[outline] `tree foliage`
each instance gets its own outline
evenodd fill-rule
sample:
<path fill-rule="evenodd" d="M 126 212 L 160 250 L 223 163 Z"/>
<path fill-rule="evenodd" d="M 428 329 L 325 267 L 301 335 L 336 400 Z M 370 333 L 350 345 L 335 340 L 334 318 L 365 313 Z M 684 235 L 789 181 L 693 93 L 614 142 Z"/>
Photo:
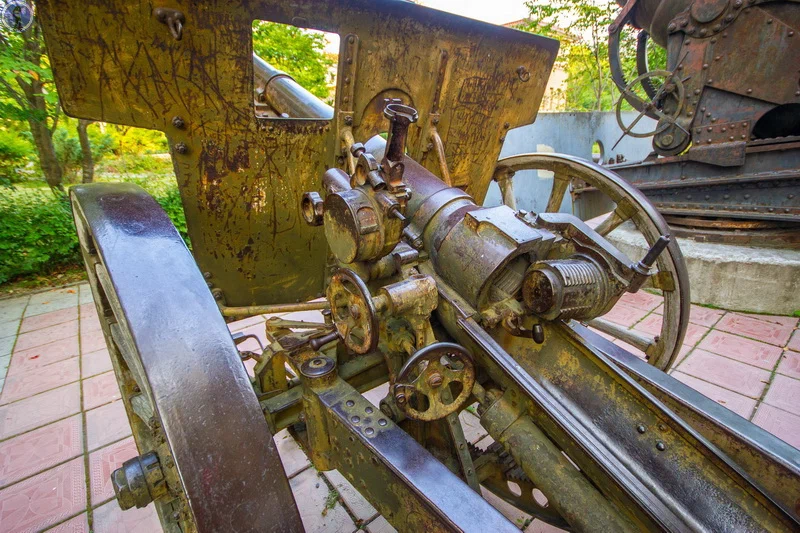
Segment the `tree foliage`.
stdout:
<path fill-rule="evenodd" d="M 329 96 L 330 70 L 335 61 L 324 52 L 326 43 L 324 33 L 306 30 L 291 26 L 264 21 L 255 21 L 253 28 L 253 42 L 254 52 L 274 67 L 285 72 L 294 78 L 296 82 L 318 97 L 325 99 Z"/>
<path fill-rule="evenodd" d="M 603 111 L 612 110 L 620 94 L 611 77 L 608 54 L 608 29 L 621 9 L 614 0 L 561 0 L 539 1 L 530 0 L 525 3 L 530 13 L 529 18 L 518 28 L 555 38 L 562 42 L 556 66 L 564 70 L 567 76 L 563 97 L 567 111 Z M 632 31 L 625 29 L 621 36 L 620 55 L 626 79 L 631 80 L 636 77 L 636 38 Z M 651 47 L 649 51 L 650 65 L 664 65 L 666 52 L 656 47 Z"/>

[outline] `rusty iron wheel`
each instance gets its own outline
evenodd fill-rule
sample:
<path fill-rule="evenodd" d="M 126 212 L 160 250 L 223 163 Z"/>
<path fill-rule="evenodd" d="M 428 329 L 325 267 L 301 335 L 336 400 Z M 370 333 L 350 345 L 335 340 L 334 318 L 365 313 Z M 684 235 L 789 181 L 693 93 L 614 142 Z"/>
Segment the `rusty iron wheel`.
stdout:
<path fill-rule="evenodd" d="M 469 398 L 475 381 L 475 370 L 470 353 L 460 345 L 446 342 L 438 342 L 420 349 L 409 358 L 399 371 L 393 387 L 396 405 L 411 419 L 429 422 L 442 419 L 462 409 Z"/>
<path fill-rule="evenodd" d="M 300 529 L 299 516 L 273 440 L 233 340 L 199 269 L 166 213 L 142 188 L 131 184 L 102 184 L 74 186 L 71 190 L 72 209 L 87 274 L 123 402 L 140 457 L 155 451 L 168 488 L 168 494 L 135 502 L 138 508 L 154 502 L 164 531 L 172 533 L 199 531 L 251 530 L 254 525 L 286 521 Z"/>
<path fill-rule="evenodd" d="M 360 277 L 349 269 L 339 268 L 332 276 L 327 291 L 327 297 L 330 303 L 333 322 L 340 337 L 348 349 L 357 354 L 366 354 L 375 350 L 379 340 L 379 326 L 377 314 L 369 289 Z"/>
<path fill-rule="evenodd" d="M 619 176 L 607 169 L 574 156 L 550 153 L 534 153 L 508 157 L 500 160 L 494 175 L 500 184 L 507 186 L 512 182 L 508 178 L 518 171 L 527 170 L 544 170 L 554 173 L 554 183 L 545 212 L 558 212 L 565 194 L 574 180 L 581 181 L 603 193 L 615 204 L 615 208 L 608 217 L 594 229 L 604 237 L 630 219 L 642 235 L 650 248 L 660 236 L 671 234 L 670 229 L 662 216 L 642 193 Z M 644 286 L 661 291 L 664 297 L 663 320 L 659 335 L 649 336 L 625 329 L 603 318 L 591 320 L 589 325 L 632 345 L 645 352 L 649 363 L 663 371 L 669 370 L 678 357 L 688 325 L 690 305 L 688 272 L 676 240 L 672 238 L 667 248 L 658 258 L 656 264 L 657 270 Z M 503 193 L 504 202 L 514 209 L 513 190 L 509 187 Z M 642 258 L 631 258 L 635 261 Z"/>

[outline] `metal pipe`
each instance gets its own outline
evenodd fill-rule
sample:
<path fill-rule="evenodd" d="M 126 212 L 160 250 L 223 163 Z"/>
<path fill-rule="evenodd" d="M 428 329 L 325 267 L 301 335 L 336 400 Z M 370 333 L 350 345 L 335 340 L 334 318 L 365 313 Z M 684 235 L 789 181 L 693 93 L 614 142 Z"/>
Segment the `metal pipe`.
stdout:
<path fill-rule="evenodd" d="M 325 310 L 330 308 L 329 301 L 318 301 L 288 304 L 276 304 L 236 307 L 220 306 L 221 314 L 226 317 L 245 317 L 263 314 L 287 313 L 294 312 L 318 310 Z"/>
<path fill-rule="evenodd" d="M 334 113 L 333 109 L 300 85 L 287 74 L 276 69 L 257 55 L 253 53 L 254 74 L 257 100 L 267 104 L 278 114 L 290 118 L 332 119 Z"/>

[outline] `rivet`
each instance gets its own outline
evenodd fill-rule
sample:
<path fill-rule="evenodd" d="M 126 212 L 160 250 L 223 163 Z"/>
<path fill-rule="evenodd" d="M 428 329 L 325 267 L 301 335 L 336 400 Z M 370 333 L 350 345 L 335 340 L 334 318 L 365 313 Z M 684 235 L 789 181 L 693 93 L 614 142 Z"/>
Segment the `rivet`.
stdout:
<path fill-rule="evenodd" d="M 709 79 L 707 82 L 708 85 L 713 84 L 713 79 Z"/>
<path fill-rule="evenodd" d="M 371 436 L 374 435 L 374 429 L 370 427 L 367 427 L 364 432 L 367 436 Z"/>
<path fill-rule="evenodd" d="M 354 405 L 354 401 L 350 400 L 346 401 L 346 406 L 351 407 L 355 406 Z"/>
<path fill-rule="evenodd" d="M 702 28 L 699 33 L 700 33 L 701 36 L 705 36 L 707 34 L 707 30 L 704 28 Z"/>
<path fill-rule="evenodd" d="M 789 31 L 788 34 L 789 37 L 792 37 L 794 35 L 794 31 Z"/>
<path fill-rule="evenodd" d="M 352 61 L 352 57 L 347 57 L 346 59 L 346 63 L 348 64 L 352 64 L 353 60 Z"/>
<path fill-rule="evenodd" d="M 728 130 L 724 127 L 722 127 L 721 130 L 721 132 L 725 132 Z"/>
<path fill-rule="evenodd" d="M 656 445 L 656 448 L 660 451 L 664 451 L 666 448 L 665 444 L 663 442 L 659 441 Z"/>
<path fill-rule="evenodd" d="M 706 117 L 711 117 L 712 115 L 711 111 L 710 113 L 709 111 L 706 115 Z"/>
<path fill-rule="evenodd" d="M 678 27 L 674 24 L 676 23 L 670 23 L 668 26 L 668 31 L 670 32 L 674 32 L 677 28 Z"/>
<path fill-rule="evenodd" d="M 752 88 L 749 88 L 745 91 L 749 94 L 751 94 L 753 92 Z"/>
<path fill-rule="evenodd" d="M 730 141 L 734 141 L 735 139 L 735 137 L 734 136 L 730 136 L 729 139 Z"/>
<path fill-rule="evenodd" d="M 353 416 L 352 418 L 351 416 L 351 421 L 355 424 L 356 424 L 360 423 L 360 419 L 361 420 L 359 416 Z"/>
<path fill-rule="evenodd" d="M 721 60 L 722 57 L 720 56 L 716 56 L 715 59 L 717 61 Z"/>
<path fill-rule="evenodd" d="M 640 425 L 638 426 L 637 427 L 637 431 L 641 434 L 645 433 L 646 429 L 644 425 Z"/>
<path fill-rule="evenodd" d="M 694 92 L 695 95 L 699 95 L 701 93 L 700 89 L 695 89 Z M 707 66 L 704 66 L 704 68 L 707 68 Z"/>
<path fill-rule="evenodd" d="M 348 43 L 353 44 L 354 44 L 355 40 L 355 37 L 352 35 L 351 34 L 348 38 Z"/>
<path fill-rule="evenodd" d="M 365 413 L 370 414 L 372 414 L 374 410 L 371 406 L 369 406 L 365 408 Z"/>
<path fill-rule="evenodd" d="M 185 154 L 188 152 L 188 148 L 186 144 L 182 142 L 176 143 L 174 148 L 177 153 L 181 154 Z"/>
<path fill-rule="evenodd" d="M 387 420 L 385 419 L 379 419 L 378 422 L 379 425 L 382 426 L 386 426 L 387 424 Z"/>
<path fill-rule="evenodd" d="M 179 129 L 183 129 L 185 127 L 185 123 L 182 117 L 178 116 L 174 116 L 172 120 L 172 125 L 177 128 Z"/>
<path fill-rule="evenodd" d="M 768 19 L 767 22 L 767 24 L 771 24 L 773 23 L 773 19 Z"/>
<path fill-rule="evenodd" d="M 713 131 L 713 127 L 709 126 L 707 129 L 707 131 L 711 132 Z"/>
<path fill-rule="evenodd" d="M 658 428 L 660 429 L 658 430 L 664 431 L 666 430 L 666 426 L 663 424 L 659 424 Z M 705 198 L 708 199 L 708 197 Z"/>

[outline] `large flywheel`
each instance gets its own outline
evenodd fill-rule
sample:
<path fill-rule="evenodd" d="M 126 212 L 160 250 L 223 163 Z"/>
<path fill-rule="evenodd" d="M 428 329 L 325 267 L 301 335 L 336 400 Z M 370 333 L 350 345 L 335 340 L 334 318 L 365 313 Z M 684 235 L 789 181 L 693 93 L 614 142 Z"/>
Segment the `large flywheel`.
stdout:
<path fill-rule="evenodd" d="M 125 463 L 112 479 L 121 507 L 143 507 L 153 500 L 165 531 L 302 531 L 299 515 L 271 435 L 235 345 L 203 277 L 173 224 L 154 199 L 138 186 L 127 184 L 96 184 L 71 188 L 74 217 L 92 291 L 118 382 L 140 456 Z"/>
<path fill-rule="evenodd" d="M 607 218 L 596 227 L 595 231 L 605 237 L 629 219 L 644 238 L 648 247 L 652 247 L 660 237 L 669 235 L 671 230 L 660 214 L 641 192 L 616 174 L 600 166 L 573 156 L 549 153 L 535 153 L 507 157 L 498 161 L 494 177 L 501 187 L 504 203 L 516 209 L 510 178 L 519 170 L 545 170 L 553 173 L 553 187 L 544 212 L 558 212 L 566 193 L 575 180 L 606 195 L 614 204 L 614 209 Z M 671 239 L 664 252 L 658 256 L 654 271 L 648 281 L 649 288 L 659 290 L 664 296 L 663 321 L 659 335 L 649 336 L 617 325 L 601 317 L 590 321 L 590 325 L 645 352 L 649 363 L 664 371 L 668 370 L 676 361 L 688 326 L 690 302 L 688 274 L 681 252 L 675 239 Z M 632 261 L 639 261 L 641 257 L 633 257 Z"/>

